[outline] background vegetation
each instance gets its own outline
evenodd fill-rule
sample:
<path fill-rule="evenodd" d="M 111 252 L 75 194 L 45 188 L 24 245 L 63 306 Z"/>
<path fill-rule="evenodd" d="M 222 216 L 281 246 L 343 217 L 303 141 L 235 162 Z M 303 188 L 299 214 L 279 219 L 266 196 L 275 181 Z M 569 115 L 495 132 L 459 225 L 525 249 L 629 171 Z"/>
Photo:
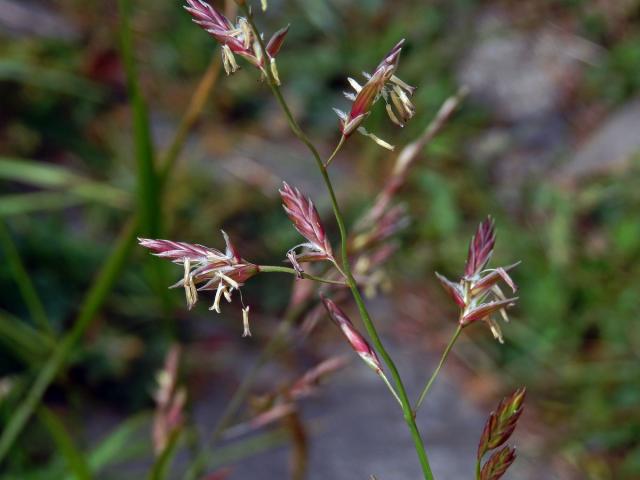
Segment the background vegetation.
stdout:
<path fill-rule="evenodd" d="M 164 236 L 221 247 L 218 231 L 222 226 L 240 244 L 246 258 L 273 263 L 297 237 L 280 211 L 276 187 L 282 177 L 297 178 L 312 194 L 320 190 L 302 149 L 292 140 L 267 91 L 248 68 L 217 82 L 178 162 L 171 162 L 178 144 L 171 142 L 200 79 L 218 53 L 212 41 L 181 11 L 179 2 L 142 0 L 107 2 L 1 0 L 0 5 L 0 287 L 0 449 L 11 448 L 1 470 L 7 478 L 60 478 L 69 464 L 77 476 L 150 453 L 124 447 L 152 407 L 153 372 L 159 369 L 168 346 L 176 339 L 188 346 L 187 379 L 194 396 L 226 375 L 230 365 L 270 335 L 289 298 L 283 285 L 258 278 L 246 292 L 256 309 L 255 336 L 250 347 L 239 346 L 239 321 L 232 309 L 216 317 L 202 307 L 188 315 L 178 292 L 165 290 L 176 273 L 132 246 L 136 235 Z M 467 80 L 473 90 L 462 110 L 426 150 L 402 196 L 414 221 L 403 234 L 401 253 L 390 268 L 394 303 L 402 305 L 407 295 L 419 295 L 427 306 L 418 321 L 426 342 L 439 351 L 439 328 L 448 333 L 453 313 L 431 274 L 435 269 L 453 277 L 462 266 L 470 233 L 488 212 L 497 217 L 499 259 L 522 259 L 516 277 L 522 300 L 501 347 L 480 329 L 456 353 L 489 391 L 526 383 L 549 457 L 572 465 L 580 479 L 638 478 L 640 474 L 640 331 L 637 327 L 640 310 L 640 198 L 637 129 L 640 68 L 640 4 L 634 0 L 616 2 L 569 0 L 491 1 L 272 0 L 262 23 L 269 32 L 288 22 L 292 27 L 278 62 L 286 93 L 313 137 L 326 139 L 326 150 L 335 141 L 337 121 L 330 107 L 344 105 L 345 77 L 371 67 L 400 36 L 408 39 L 401 66 L 402 78 L 419 87 L 415 97 L 419 118 L 401 131 L 390 129 L 382 111 L 373 113 L 371 130 L 401 146 L 415 138 L 445 99 Z M 354 220 L 392 164 L 388 152 L 358 138 L 336 162 L 342 180 L 338 186 Z M 490 40 L 497 30 L 509 45 L 523 41 L 534 60 L 494 65 L 505 72 L 494 92 L 483 79 L 483 47 L 508 63 L 509 51 Z M 31 409 L 36 413 L 12 445 L 3 443 L 12 420 Z M 602 142 L 594 163 L 584 159 L 595 140 Z M 86 438 L 98 439 L 85 455 L 78 453 Z M 100 411 L 110 413 L 93 424 L 84 421 Z"/>

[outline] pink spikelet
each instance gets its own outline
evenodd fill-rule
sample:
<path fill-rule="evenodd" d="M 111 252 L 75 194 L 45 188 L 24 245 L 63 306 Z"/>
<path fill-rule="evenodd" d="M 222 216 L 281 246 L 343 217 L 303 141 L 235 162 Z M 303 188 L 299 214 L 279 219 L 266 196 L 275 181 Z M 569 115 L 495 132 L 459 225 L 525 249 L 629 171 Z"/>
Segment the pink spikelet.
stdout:
<path fill-rule="evenodd" d="M 523 410 L 523 404 L 527 389 L 523 387 L 518 389 L 500 402 L 496 410 L 491 413 L 485 425 L 478 445 L 477 458 L 478 466 L 487 453 L 493 451 L 490 457 L 485 463 L 481 470 L 480 475 L 480 480 L 497 480 L 501 478 L 516 458 L 515 449 L 509 446 L 502 447 L 512 435 Z"/>
<path fill-rule="evenodd" d="M 477 275 L 480 271 L 484 269 L 491 257 L 495 244 L 495 230 L 493 218 L 489 217 L 479 225 L 476 233 L 472 238 L 470 243 L 467 261 L 465 269 L 465 276 L 470 277 Z"/>
<path fill-rule="evenodd" d="M 255 33 L 245 18 L 239 17 L 235 24 L 211 5 L 202 0 L 186 0 L 185 10 L 192 16 L 194 22 L 201 27 L 222 45 L 222 58 L 225 71 L 228 75 L 237 71 L 239 67 L 234 56 L 239 55 L 266 74 L 266 62 Z M 266 55 L 271 73 L 278 84 L 279 78 L 276 66 L 275 59 L 283 44 L 289 28 L 288 26 L 277 31 L 271 38 L 266 47 Z"/>
<path fill-rule="evenodd" d="M 303 262 L 329 260 L 333 261 L 333 255 L 332 248 L 323 226 L 318 212 L 313 203 L 309 198 L 304 196 L 297 188 L 293 188 L 284 182 L 282 187 L 279 191 L 283 204 L 283 208 L 296 229 L 309 242 L 298 245 L 291 250 L 289 255 L 301 246 L 309 251 L 295 255 L 297 262 Z"/>
<path fill-rule="evenodd" d="M 398 42 L 389 52 L 378 65 L 372 74 L 364 74 L 367 81 L 361 86 L 353 77 L 348 80 L 355 93 L 345 92 L 346 99 L 352 100 L 351 108 L 348 114 L 338 109 L 333 108 L 340 120 L 340 128 L 342 135 L 346 138 L 356 131 L 361 134 L 369 137 L 382 147 L 393 150 L 393 146 L 369 132 L 361 125 L 370 112 L 372 107 L 381 97 L 384 101 L 387 113 L 393 123 L 402 127 L 415 115 L 415 108 L 410 99 L 416 89 L 395 76 L 404 40 Z"/>
<path fill-rule="evenodd" d="M 367 365 L 379 374 L 382 374 L 382 366 L 376 353 L 366 340 L 356 329 L 345 313 L 331 300 L 323 296 L 322 301 L 329 316 L 334 323 L 339 327 L 351 346 Z"/>
<path fill-rule="evenodd" d="M 477 230 L 470 243 L 464 274 L 460 280 L 456 283 L 437 273 L 437 277 L 444 289 L 460 309 L 459 324 L 464 327 L 478 321 L 483 321 L 487 323 L 492 333 L 497 340 L 503 343 L 503 338 L 500 326 L 492 316 L 498 312 L 505 321 L 509 321 L 506 310 L 514 306 L 519 297 L 507 297 L 498 284 L 501 280 L 515 293 L 517 289 L 515 282 L 510 277 L 508 272 L 517 266 L 519 262 L 508 266 L 491 269 L 486 268 L 494 249 L 496 238 L 493 218 L 489 217 L 478 226 Z"/>
<path fill-rule="evenodd" d="M 168 240 L 139 238 L 140 245 L 152 251 L 155 256 L 167 259 L 184 267 L 184 277 L 170 288 L 182 286 L 184 288 L 188 308 L 191 309 L 197 301 L 199 291 L 212 290 L 216 291 L 214 303 L 210 309 L 220 313 L 220 303 L 223 298 L 230 302 L 232 291 L 240 289 L 244 282 L 259 272 L 258 266 L 242 258 L 226 233 L 221 231 L 226 245 L 225 252 L 198 244 L 193 244 Z M 244 336 L 249 336 L 248 317 L 249 307 L 243 307 Z"/>

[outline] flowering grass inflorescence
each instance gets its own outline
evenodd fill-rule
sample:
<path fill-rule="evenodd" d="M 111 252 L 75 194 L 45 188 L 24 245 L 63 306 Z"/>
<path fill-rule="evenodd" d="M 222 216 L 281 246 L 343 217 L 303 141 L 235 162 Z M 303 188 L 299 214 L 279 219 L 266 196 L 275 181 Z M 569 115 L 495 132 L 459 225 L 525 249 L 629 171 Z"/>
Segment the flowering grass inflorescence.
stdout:
<path fill-rule="evenodd" d="M 401 127 L 415 115 L 415 108 L 410 100 L 415 88 L 400 80 L 395 74 L 398 67 L 400 54 L 404 43 L 404 39 L 397 43 L 379 64 L 372 74 L 363 73 L 367 81 L 362 87 L 357 81 L 349 76 L 348 80 L 355 93 L 345 92 L 345 96 L 353 102 L 348 114 L 336 108 L 334 110 L 342 122 L 340 126 L 343 137 L 347 138 L 355 131 L 371 138 L 382 147 L 393 150 L 393 146 L 375 135 L 369 132 L 361 125 L 370 112 L 372 107 L 381 97 L 384 101 L 387 113 L 392 122 Z"/>
<path fill-rule="evenodd" d="M 504 342 L 500 325 L 492 318 L 493 314 L 499 312 L 505 322 L 509 320 L 506 309 L 515 305 L 518 297 L 507 297 L 497 283 L 502 279 L 511 289 L 515 293 L 517 288 L 508 273 L 520 263 L 493 269 L 485 269 L 492 255 L 495 244 L 495 234 L 494 221 L 489 217 L 479 225 L 476 233 L 471 241 L 464 275 L 456 284 L 436 272 L 436 275 L 442 285 L 460 309 L 459 324 L 464 327 L 477 321 L 485 321 L 489 326 L 495 338 L 502 343 Z"/>
<path fill-rule="evenodd" d="M 221 44 L 224 69 L 228 75 L 236 72 L 239 68 L 234 55 L 240 56 L 259 69 L 265 74 L 265 58 L 254 33 L 249 26 L 246 18 L 240 16 L 235 24 L 211 5 L 201 0 L 188 0 L 185 9 L 193 16 L 193 21 L 204 29 Z M 272 74 L 279 81 L 279 77 L 275 61 L 276 57 L 282 46 L 289 27 L 287 26 L 273 34 L 266 47 L 266 54 Z"/>
<path fill-rule="evenodd" d="M 423 144 L 440 128 L 461 97 L 449 101 L 426 131 L 425 138 L 403 150 L 391 177 L 369 212 L 350 235 L 347 230 L 328 170 L 331 163 L 346 140 L 356 131 L 370 137 L 385 148 L 394 149 L 391 145 L 365 130 L 362 125 L 375 103 L 382 99 L 391 122 L 401 127 L 416 114 L 410 99 L 415 89 L 395 76 L 404 40 L 396 44 L 371 74 L 364 74 L 366 82 L 362 85 L 349 77 L 349 83 L 356 92 L 345 94 L 353 102 L 348 113 L 335 109 L 340 118 L 341 137 L 333 153 L 324 162 L 313 144 L 299 126 L 282 94 L 275 59 L 282 46 L 288 27 L 277 32 L 266 45 L 253 20 L 252 13 L 245 1 L 236 1 L 245 15 L 233 23 L 209 4 L 201 0 L 187 0 L 186 8 L 196 23 L 221 43 L 224 68 L 229 75 L 239 69 L 234 55 L 239 55 L 260 70 L 283 110 L 294 134 L 307 146 L 317 165 L 329 195 L 340 236 L 340 258 L 336 257 L 320 216 L 311 199 L 285 181 L 279 192 L 285 212 L 297 230 L 307 241 L 291 248 L 285 256 L 294 268 L 256 265 L 242 258 L 225 233 L 226 252 L 195 244 L 165 240 L 140 239 L 140 244 L 158 256 L 183 266 L 184 276 L 175 286 L 184 286 L 188 309 L 196 303 L 199 290 L 216 290 L 215 299 L 211 309 L 220 312 L 220 302 L 223 297 L 230 301 L 232 292 L 257 273 L 283 272 L 325 283 L 320 302 L 358 356 L 381 378 L 399 404 L 414 444 L 425 480 L 434 479 L 415 418 L 418 409 L 463 328 L 480 320 L 488 323 L 495 337 L 502 342 L 502 334 L 492 315 L 499 312 L 507 320 L 506 309 L 514 305 L 518 297 L 506 298 L 498 284 L 501 279 L 515 292 L 516 288 L 508 273 L 516 264 L 504 268 L 486 269 L 495 245 L 494 223 L 491 217 L 481 223 L 471 242 L 464 274 L 457 283 L 437 274 L 440 281 L 460 309 L 457 329 L 438 366 L 424 388 L 414 409 L 408 397 L 401 375 L 383 344 L 361 294 L 361 289 L 373 294 L 385 279 L 376 268 L 397 250 L 390 237 L 407 224 L 407 212 L 403 205 L 392 203 L 392 198 L 407 177 L 407 170 Z M 498 480 L 516 456 L 508 446 L 493 454 L 481 469 L 480 463 L 484 454 L 502 445 L 510 435 L 520 414 L 524 391 L 519 391 L 500 405 L 487 424 L 478 452 L 477 480 Z M 253 428 L 295 413 L 292 401 L 311 389 L 311 385 L 327 372 L 338 368 L 341 362 L 328 362 L 313 370 L 293 386 L 284 390 L 270 401 L 271 408 L 262 412 L 249 426 Z M 347 290 L 351 293 L 369 338 L 364 337 L 338 304 L 345 299 Z M 317 264 L 328 277 L 317 277 L 304 271 L 301 264 Z M 294 288 L 293 304 L 302 303 L 299 297 L 310 298 L 308 289 L 302 294 Z M 249 335 L 248 307 L 243 307 L 244 335 Z M 393 385 L 384 372 L 389 372 Z"/>

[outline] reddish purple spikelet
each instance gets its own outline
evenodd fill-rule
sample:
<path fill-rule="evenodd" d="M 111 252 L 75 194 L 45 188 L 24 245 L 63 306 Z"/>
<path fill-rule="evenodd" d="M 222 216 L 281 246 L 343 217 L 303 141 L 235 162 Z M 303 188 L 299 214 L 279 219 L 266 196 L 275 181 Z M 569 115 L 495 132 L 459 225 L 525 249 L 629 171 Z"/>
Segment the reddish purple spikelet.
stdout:
<path fill-rule="evenodd" d="M 226 246 L 225 252 L 198 244 L 159 239 L 152 239 L 138 238 L 140 245 L 152 251 L 154 255 L 170 260 L 174 263 L 184 265 L 184 277 L 170 288 L 181 286 L 185 289 L 188 309 L 191 309 L 198 299 L 198 291 L 209 290 L 216 290 L 215 300 L 211 308 L 220 314 L 220 302 L 223 297 L 231 302 L 231 293 L 235 290 L 239 290 L 244 282 L 259 272 L 258 266 L 242 258 L 226 233 L 222 231 Z M 250 334 L 247 325 L 248 306 L 242 310 L 245 323 L 245 336 Z"/>
<path fill-rule="evenodd" d="M 275 58 L 279 52 L 284 42 L 286 36 L 289 30 L 289 25 L 275 32 L 271 38 L 266 46 L 267 53 L 271 58 Z"/>
<path fill-rule="evenodd" d="M 234 59 L 236 54 L 241 56 L 265 73 L 265 62 L 258 42 L 246 19 L 242 17 L 238 17 L 235 26 L 231 21 L 215 8 L 202 0 L 186 0 L 185 8 L 191 15 L 194 22 L 200 26 L 222 45 L 222 55 L 224 67 L 227 74 L 234 73 L 239 67 Z M 266 53 L 274 79 L 279 82 L 277 71 L 275 64 L 275 58 L 281 47 L 288 30 L 287 26 L 274 34 L 268 43 Z"/>
<path fill-rule="evenodd" d="M 404 126 L 408 120 L 412 118 L 415 113 L 415 108 L 410 100 L 415 88 L 410 86 L 395 76 L 404 39 L 397 43 L 378 65 L 372 75 L 366 74 L 367 82 L 362 86 L 354 79 L 349 78 L 349 82 L 356 93 L 345 93 L 346 97 L 353 101 L 351 108 L 348 114 L 338 109 L 334 109 L 341 121 L 340 130 L 344 137 L 348 137 L 356 130 L 371 138 L 383 147 L 393 150 L 393 146 L 366 131 L 361 125 L 364 120 L 369 114 L 373 105 L 382 97 L 386 105 L 386 110 L 392 122 L 400 126 Z"/>
<path fill-rule="evenodd" d="M 375 371 L 380 374 L 382 371 L 382 366 L 375 352 L 363 336 L 356 330 L 351 321 L 341 309 L 331 300 L 322 295 L 321 299 L 330 317 L 333 321 L 341 330 L 356 353 Z"/>
<path fill-rule="evenodd" d="M 518 298 L 513 298 L 481 304 L 477 308 L 468 309 L 462 316 L 459 323 L 464 326 L 476 321 L 482 320 L 499 311 L 514 305 Z"/>
<path fill-rule="evenodd" d="M 520 264 L 520 261 L 506 267 L 499 267 L 476 282 L 474 282 L 472 292 L 475 295 L 486 292 L 497 284 L 502 279 L 511 289 L 514 294 L 518 290 L 516 285 L 508 274 L 508 272 Z"/>
<path fill-rule="evenodd" d="M 472 238 L 470 243 L 467 261 L 465 269 L 465 276 L 470 278 L 477 275 L 484 269 L 492 254 L 495 243 L 495 231 L 493 218 L 489 217 L 479 225 L 476 233 Z"/>
<path fill-rule="evenodd" d="M 485 269 L 493 252 L 496 238 L 493 219 L 489 217 L 480 224 L 470 243 L 464 276 L 456 284 L 436 272 L 436 275 L 443 287 L 460 308 L 459 322 L 462 327 L 478 321 L 483 321 L 488 324 L 494 337 L 503 343 L 502 333 L 499 324 L 491 317 L 496 313 L 500 313 L 504 320 L 508 321 L 506 310 L 516 304 L 517 297 L 507 298 L 497 283 L 502 280 L 515 292 L 518 288 L 507 272 L 518 266 L 520 262 L 504 267 L 499 267 L 495 269 Z"/>
<path fill-rule="evenodd" d="M 442 275 L 435 271 L 436 276 L 445 290 L 460 308 L 464 308 L 465 304 L 464 295 L 459 284 L 452 282 Z"/>
<path fill-rule="evenodd" d="M 284 181 L 282 189 L 279 190 L 282 200 L 284 209 L 296 229 L 301 235 L 307 239 L 309 243 L 302 244 L 293 248 L 292 251 L 299 247 L 306 247 L 311 251 L 302 253 L 296 256 L 297 262 L 303 262 L 327 260 L 333 260 L 332 248 L 316 208 L 311 200 L 303 195 L 297 188 L 292 188 Z"/>
<path fill-rule="evenodd" d="M 200 0 L 186 0 L 187 5 L 184 8 L 193 16 L 193 21 L 206 30 L 217 30 L 221 31 L 230 30 L 234 28 L 233 24 L 222 14 L 209 4 Z"/>
<path fill-rule="evenodd" d="M 507 470 L 515 460 L 516 456 L 515 449 L 507 446 L 492 455 L 482 468 L 480 476 L 480 480 L 498 480 L 505 474 Z"/>
<path fill-rule="evenodd" d="M 496 410 L 491 413 L 485 425 L 478 447 L 477 457 L 479 461 L 486 453 L 501 446 L 509 439 L 516 427 L 517 422 L 521 415 L 523 410 L 523 404 L 526 394 L 526 387 L 521 387 L 500 402 Z"/>

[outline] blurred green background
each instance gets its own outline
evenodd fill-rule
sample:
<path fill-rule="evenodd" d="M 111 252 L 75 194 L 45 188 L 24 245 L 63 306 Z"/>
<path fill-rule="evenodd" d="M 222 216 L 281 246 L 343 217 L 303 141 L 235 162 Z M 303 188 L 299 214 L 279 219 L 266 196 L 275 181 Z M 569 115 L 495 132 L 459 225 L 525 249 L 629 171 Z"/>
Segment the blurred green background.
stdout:
<path fill-rule="evenodd" d="M 402 247 L 390 267 L 394 302 L 402 305 L 404 294 L 420 295 L 430 306 L 423 322 L 425 335 L 450 331 L 455 312 L 435 283 L 434 270 L 455 278 L 462 268 L 469 238 L 479 220 L 492 213 L 498 226 L 497 265 L 523 260 L 514 277 L 520 288 L 520 303 L 505 331 L 506 345 L 497 345 L 482 327 L 470 333 L 475 348 L 460 348 L 457 359 L 490 391 L 525 384 L 547 454 L 583 479 L 640 479 L 640 217 L 640 1 L 550 0 L 490 1 L 270 0 L 269 10 L 258 19 L 267 32 L 292 24 L 278 64 L 286 95 L 305 127 L 326 153 L 337 139 L 337 121 L 330 107 L 346 108 L 346 77 L 371 68 L 398 38 L 407 38 L 398 75 L 418 89 L 415 96 L 418 116 L 401 131 L 390 124 L 380 108 L 368 120 L 367 129 L 401 147 L 419 135 L 442 103 L 464 83 L 472 89 L 462 108 L 424 151 L 400 197 L 408 204 L 413 223 L 401 236 Z M 178 1 L 138 0 L 123 2 L 130 25 L 129 32 L 114 1 L 0 1 L 0 423 L 6 427 L 46 364 L 57 366 L 43 402 L 59 415 L 52 421 L 41 407 L 12 447 L 2 470 L 10 478 L 62 478 L 65 440 L 50 442 L 47 423 L 62 421 L 71 438 L 84 438 L 83 419 L 102 408 L 133 419 L 152 408 L 150 393 L 168 345 L 178 338 L 196 360 L 188 378 L 195 391 L 216 380 L 246 347 L 239 347 L 239 312 L 230 306 L 218 317 L 200 305 L 188 314 L 181 293 L 164 288 L 180 276 L 180 269 L 161 264 L 133 245 L 133 235 L 152 235 L 222 247 L 219 228 L 226 229 L 245 256 L 257 262 L 277 263 L 298 238 L 278 206 L 277 187 L 282 177 L 302 185 L 323 209 L 328 205 L 308 157 L 289 132 L 267 90 L 250 67 L 216 83 L 164 188 L 149 175 L 150 164 L 161 165 L 200 78 L 219 51 L 211 39 L 191 22 Z M 339 191 L 351 221 L 363 210 L 391 168 L 394 156 L 363 138 L 354 138 L 336 163 Z M 281 284 L 258 277 L 244 292 L 257 317 L 252 348 L 260 347 L 289 298 Z M 133 455 L 113 446 L 104 463 Z M 127 86 L 127 51 L 135 71 Z M 128 231 L 126 226 L 136 211 L 138 219 Z M 197 322 L 210 324 L 203 334 Z"/>

